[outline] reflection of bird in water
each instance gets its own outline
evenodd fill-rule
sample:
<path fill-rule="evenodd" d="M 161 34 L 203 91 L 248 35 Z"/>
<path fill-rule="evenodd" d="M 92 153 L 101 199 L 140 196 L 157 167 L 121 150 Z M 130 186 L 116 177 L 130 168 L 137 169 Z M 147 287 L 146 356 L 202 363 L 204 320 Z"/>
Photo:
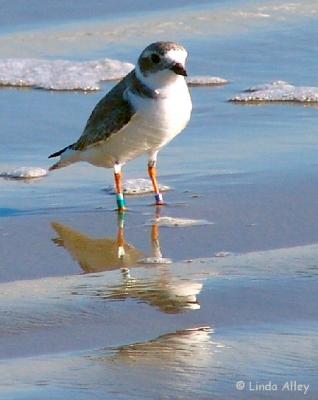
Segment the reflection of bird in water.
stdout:
<path fill-rule="evenodd" d="M 96 369 L 99 380 L 113 372 L 112 379 L 116 378 L 116 383 L 123 388 L 123 394 L 128 397 L 154 399 L 160 398 L 165 399 L 214 399 L 214 385 L 218 374 L 226 374 L 222 362 L 225 355 L 217 353 L 223 353 L 225 346 L 213 339 L 214 330 L 207 326 L 183 330 L 172 333 L 164 334 L 154 339 L 113 348 L 107 348 L 89 356 L 92 363 L 101 367 Z"/>
<path fill-rule="evenodd" d="M 163 335 L 155 339 L 150 341 L 132 344 L 116 348 L 114 354 L 111 358 L 112 361 L 128 364 L 139 365 L 149 365 L 151 366 L 162 365 L 166 368 L 172 367 L 174 369 L 177 367 L 185 368 L 192 365 L 201 368 L 205 365 L 209 365 L 210 359 L 213 353 L 219 352 L 225 346 L 213 341 L 211 337 L 214 331 L 211 327 L 205 326 L 191 329 L 187 329 Z"/>
<path fill-rule="evenodd" d="M 159 238 L 159 228 L 156 222 L 152 225 L 151 234 L 152 256 L 147 257 L 139 250 L 125 241 L 125 233 L 124 229 L 125 217 L 124 213 L 117 213 L 117 238 L 106 238 L 98 239 L 90 237 L 68 226 L 56 222 L 52 222 L 52 227 L 59 236 L 53 239 L 54 243 L 65 248 L 78 263 L 86 273 L 97 272 L 133 267 L 139 262 L 142 264 L 169 264 L 172 260 L 162 257 Z M 158 218 L 160 211 L 159 206 L 156 210 L 156 218 Z"/>
<path fill-rule="evenodd" d="M 155 222 L 151 229 L 152 257 L 146 257 L 132 245 L 125 242 L 124 227 L 125 214 L 118 212 L 118 227 L 117 238 L 108 238 L 98 239 L 92 238 L 67 226 L 54 222 L 52 226 L 59 236 L 52 240 L 59 246 L 63 246 L 79 264 L 86 273 L 106 271 L 122 269 L 122 279 L 119 284 L 111 287 L 95 288 L 92 294 L 101 298 L 121 300 L 131 298 L 153 305 L 168 313 L 177 313 L 189 309 L 200 309 L 196 297 L 202 288 L 202 284 L 188 280 L 172 278 L 167 269 L 161 267 L 159 275 L 154 273 L 150 279 L 140 278 L 136 279 L 130 276 L 129 268 L 150 264 L 161 265 L 171 263 L 171 261 L 162 257 L 159 239 L 159 227 Z M 159 206 L 155 216 L 158 217 Z"/>
<path fill-rule="evenodd" d="M 99 272 L 109 270 L 113 270 L 121 268 L 127 268 L 138 263 L 138 261 L 143 257 L 143 253 L 130 244 L 124 242 L 123 219 L 123 214 L 119 214 L 117 239 L 111 238 L 104 238 L 98 239 L 90 237 L 68 226 L 55 222 L 51 223 L 53 228 L 59 236 L 52 240 L 59 246 L 64 247 L 79 264 L 85 273 Z"/>
<path fill-rule="evenodd" d="M 116 300 L 134 299 L 148 304 L 158 308 L 165 313 L 174 314 L 190 310 L 201 309 L 196 297 L 200 292 L 202 288 L 202 284 L 198 282 L 194 282 L 187 279 L 177 279 L 172 277 L 167 270 L 163 270 L 160 275 L 152 279 L 134 278 L 127 272 L 124 276 L 123 282 L 106 291 L 102 289 L 96 290 L 95 294 L 100 297 L 107 299 Z"/>

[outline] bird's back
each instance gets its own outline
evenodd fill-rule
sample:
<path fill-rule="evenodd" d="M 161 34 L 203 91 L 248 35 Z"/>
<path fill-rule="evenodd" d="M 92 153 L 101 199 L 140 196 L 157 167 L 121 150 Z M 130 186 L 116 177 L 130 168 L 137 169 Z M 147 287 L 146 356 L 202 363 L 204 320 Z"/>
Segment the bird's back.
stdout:
<path fill-rule="evenodd" d="M 134 111 L 131 105 L 125 98 L 124 93 L 127 88 L 128 84 L 127 84 L 135 72 L 133 71 L 124 78 L 99 101 L 92 112 L 88 120 L 81 136 L 73 146 L 73 150 L 83 150 L 92 145 L 96 145 L 99 141 L 107 140 L 111 135 L 115 133 L 128 123 L 134 112 Z"/>

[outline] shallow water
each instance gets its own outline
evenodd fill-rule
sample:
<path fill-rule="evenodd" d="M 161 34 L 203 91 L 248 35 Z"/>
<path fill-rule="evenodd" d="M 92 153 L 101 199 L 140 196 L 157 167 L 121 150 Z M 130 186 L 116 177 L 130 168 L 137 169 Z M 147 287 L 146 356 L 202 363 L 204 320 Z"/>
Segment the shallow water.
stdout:
<path fill-rule="evenodd" d="M 94 105 L 114 83 L 96 81 L 102 90 L 91 93 L 69 91 L 57 92 L 27 88 L 1 88 L 0 233 L 0 323 L 0 397 L 4 399 L 126 399 L 179 398 L 216 399 L 317 398 L 317 245 L 318 241 L 317 206 L 317 106 L 315 102 L 303 104 L 236 104 L 228 101 L 250 87 L 279 80 L 289 82 L 298 87 L 318 87 L 315 58 L 318 10 L 316 1 L 289 2 L 285 1 L 194 1 L 160 2 L 154 6 L 145 1 L 112 3 L 95 1 L 84 4 L 81 0 L 73 11 L 65 1 L 43 6 L 41 1 L 32 0 L 27 10 L 16 0 L 5 6 L 0 15 L 2 58 L 41 59 L 54 69 L 55 61 L 61 59 L 85 69 L 83 62 L 108 58 L 135 64 L 138 53 L 149 41 L 163 39 L 180 41 L 189 49 L 189 76 L 214 76 L 229 80 L 227 85 L 191 88 L 194 110 L 190 125 L 159 156 L 160 182 L 172 189 L 164 195 L 169 205 L 159 213 L 152 210 L 150 196 L 127 196 L 130 210 L 122 222 L 113 211 L 115 199 L 106 188 L 112 185 L 112 172 L 80 164 L 37 179 L 9 179 L 8 171 L 31 171 L 20 167 L 49 168 L 48 155 L 74 141 L 79 135 Z M 141 158 L 128 164 L 124 172 L 130 183 L 146 177 L 146 158 Z M 308 392 L 282 390 L 284 383 L 291 380 L 309 386 Z M 255 389 L 257 385 L 270 382 L 278 386 L 269 392 Z M 236 390 L 236 381 L 245 381 L 244 391 Z M 27 75 L 32 78 L 32 68 L 39 68 L 37 60 Z"/>
<path fill-rule="evenodd" d="M 119 398 L 152 398 L 160 389 L 160 395 L 170 398 L 206 398 L 212 393 L 217 398 L 235 393 L 235 381 L 266 382 L 270 380 L 281 387 L 290 378 L 311 386 L 308 398 L 314 398 L 317 379 L 317 323 L 311 322 L 317 318 L 315 295 L 317 288 L 317 245 L 289 249 L 194 261 L 153 269 L 143 267 L 133 268 L 128 275 L 118 270 L 84 275 L 15 282 L 2 285 L 1 306 L 5 312 L 1 328 L 1 356 L 7 358 L 0 362 L 2 393 L 3 399 L 48 397 L 89 398 L 93 395 L 97 398 L 113 395 Z M 299 393 L 280 392 L 279 398 L 298 398 Z M 246 398 L 246 393 L 236 392 L 235 398 Z M 124 324 L 127 329 L 119 329 Z"/>
<path fill-rule="evenodd" d="M 215 4 L 221 23 L 229 15 L 238 19 L 237 30 L 244 25 L 246 31 L 214 35 L 209 32 L 204 36 L 198 31 L 190 39 L 185 35 L 183 42 L 189 49 L 189 69 L 192 75 L 215 75 L 228 79 L 230 84 L 216 88 L 191 88 L 194 105 L 192 121 L 186 131 L 172 142 L 160 155 L 160 171 L 162 177 L 173 174 L 173 185 L 187 173 L 190 179 L 211 171 L 211 175 L 222 175 L 269 171 L 280 174 L 281 169 L 286 170 L 312 169 L 316 163 L 317 144 L 315 126 L 317 112 L 316 105 L 296 106 L 279 105 L 269 106 L 243 106 L 235 104 L 227 104 L 227 100 L 251 86 L 278 79 L 285 80 L 299 86 L 316 86 L 316 64 L 311 56 L 314 45 L 310 39 L 317 29 L 314 20 L 316 4 L 308 1 L 302 7 L 267 4 L 260 2 L 256 5 L 242 2 L 236 9 L 233 3 L 229 9 Z M 79 136 L 90 112 L 103 93 L 86 95 L 75 93 L 51 93 L 29 90 L 1 89 L 0 94 L 3 102 L 1 131 L 5 133 L 1 145 L 5 149 L 1 160 L 1 169 L 24 166 L 48 167 L 50 164 L 46 158 L 51 152 L 72 142 Z M 29 187 L 32 194 L 35 189 L 73 183 L 80 193 L 90 181 L 90 188 L 112 183 L 111 173 L 80 166 L 75 168 L 80 174 L 74 173 L 72 168 L 51 176 L 39 186 L 35 181 Z M 116 51 L 105 41 L 101 50 L 96 51 L 89 45 L 91 52 L 85 55 L 82 48 L 81 53 L 85 59 L 109 56 L 134 63 L 143 41 L 138 36 L 138 44 L 121 44 Z M 29 193 L 25 186 L 1 181 L 2 188 L 14 203 L 18 190 L 23 186 L 24 192 Z M 257 19 L 247 12 L 251 7 L 255 11 L 265 7 L 268 13 L 273 12 L 272 18 L 264 18 L 265 27 L 257 25 Z M 136 160 L 127 169 L 128 177 L 143 177 L 144 161 Z M 181 18 L 184 13 L 194 15 L 207 13 L 204 7 L 200 6 L 178 11 Z M 200 146 L 200 157 L 193 158 L 190 163 L 185 155 L 192 146 Z M 72 47 L 64 57 L 71 60 L 74 55 L 76 44 L 82 45 L 82 39 L 75 37 Z M 27 57 L 33 56 L 48 57 L 43 48 L 38 55 L 29 48 Z M 33 49 L 38 39 L 35 32 L 30 41 Z M 105 84 L 102 91 L 108 90 L 113 84 Z M 208 19 L 209 28 L 218 28 Z M 20 110 L 16 119 L 12 108 Z M 152 17 L 145 13 L 144 20 L 149 21 Z M 60 27 L 55 30 L 51 27 L 56 34 L 64 30 Z M 4 38 L 8 44 L 14 34 Z M 88 179 L 77 180 L 76 175 L 84 176 Z M 32 197 L 32 204 L 37 204 L 38 200 Z M 49 55 L 54 58 L 54 53 L 49 49 Z M 134 17 L 124 16 L 132 22 Z M 71 26 L 74 31 L 82 27 Z M 18 47 L 10 45 L 11 50 Z M 167 28 L 166 36 L 171 31 Z"/>

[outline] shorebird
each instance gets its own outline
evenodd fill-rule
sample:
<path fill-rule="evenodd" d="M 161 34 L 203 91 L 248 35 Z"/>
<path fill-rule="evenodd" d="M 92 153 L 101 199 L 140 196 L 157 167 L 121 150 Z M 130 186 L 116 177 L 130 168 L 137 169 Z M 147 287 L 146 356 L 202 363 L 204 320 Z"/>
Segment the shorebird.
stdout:
<path fill-rule="evenodd" d="M 153 185 L 156 205 L 163 205 L 164 201 L 158 185 L 156 164 L 158 152 L 179 133 L 185 128 L 191 116 L 192 104 L 187 84 L 185 80 L 187 73 L 185 67 L 187 52 L 183 46 L 172 42 L 156 42 L 151 44 L 143 50 L 139 58 L 135 69 L 128 74 L 108 93 L 101 99 L 92 112 L 78 141 L 49 156 L 49 158 L 60 156 L 60 160 L 49 169 L 55 170 L 76 162 L 85 161 L 99 167 L 114 168 L 114 173 L 118 211 L 124 211 L 126 207 L 123 194 L 122 175 L 122 167 L 126 162 L 148 152 L 148 173 Z"/>

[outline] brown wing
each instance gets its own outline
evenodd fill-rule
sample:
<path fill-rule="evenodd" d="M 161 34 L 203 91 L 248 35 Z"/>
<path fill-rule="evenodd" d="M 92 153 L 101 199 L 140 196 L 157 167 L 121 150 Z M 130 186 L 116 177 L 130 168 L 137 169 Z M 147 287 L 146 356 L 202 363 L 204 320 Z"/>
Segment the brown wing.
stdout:
<path fill-rule="evenodd" d="M 93 146 L 102 141 L 108 140 L 111 136 L 123 128 L 130 120 L 135 113 L 132 107 L 128 101 L 124 100 L 123 95 L 127 87 L 129 80 L 134 73 L 134 71 L 132 71 L 109 92 L 99 102 L 94 109 L 88 120 L 85 128 L 80 138 L 72 147 L 75 150 L 83 150 L 88 147 Z"/>

